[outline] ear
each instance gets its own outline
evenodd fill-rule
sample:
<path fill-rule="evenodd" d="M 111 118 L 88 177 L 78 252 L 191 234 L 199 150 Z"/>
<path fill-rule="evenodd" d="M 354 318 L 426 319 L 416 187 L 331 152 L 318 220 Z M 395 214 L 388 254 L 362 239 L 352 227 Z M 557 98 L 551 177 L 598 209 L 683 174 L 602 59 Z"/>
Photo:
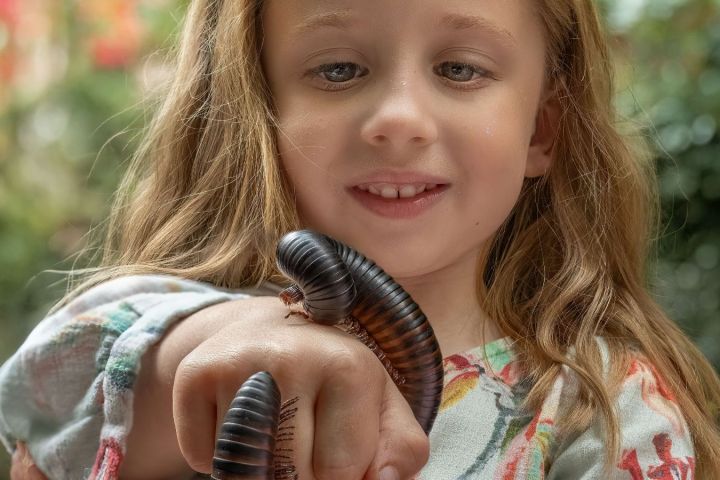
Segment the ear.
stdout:
<path fill-rule="evenodd" d="M 525 177 L 531 178 L 541 176 L 545 174 L 551 166 L 554 155 L 554 148 L 559 127 L 561 112 L 560 102 L 554 89 L 551 89 L 544 94 L 537 112 L 535 122 L 535 129 L 530 142 L 526 166 Z"/>

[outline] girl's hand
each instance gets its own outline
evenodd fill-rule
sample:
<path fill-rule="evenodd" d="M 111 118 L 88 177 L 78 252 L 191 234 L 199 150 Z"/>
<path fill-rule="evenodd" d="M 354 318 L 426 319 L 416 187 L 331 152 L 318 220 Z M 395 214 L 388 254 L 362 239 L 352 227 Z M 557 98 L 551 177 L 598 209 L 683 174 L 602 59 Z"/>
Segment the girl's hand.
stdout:
<path fill-rule="evenodd" d="M 17 442 L 16 449 L 12 456 L 12 462 L 10 474 L 10 480 L 47 480 L 47 478 L 36 466 L 29 452 L 23 443 Z"/>
<path fill-rule="evenodd" d="M 180 344 L 180 350 L 187 350 L 187 341 L 198 333 L 199 324 L 212 333 L 184 355 L 175 372 L 172 392 L 174 422 L 180 449 L 185 459 L 195 471 L 211 473 L 215 440 L 226 411 L 241 384 L 256 371 L 267 370 L 273 375 L 281 391 L 283 400 L 299 397 L 297 414 L 291 422 L 295 427 L 292 445 L 294 464 L 301 480 L 326 479 L 364 480 L 389 479 L 409 479 L 421 469 L 429 456 L 429 442 L 408 405 L 374 354 L 358 340 L 335 328 L 313 324 L 300 315 L 287 316 L 288 310 L 278 299 L 267 297 L 225 303 L 207 308 L 181 323 L 173 333 Z M 163 341 L 164 348 L 174 350 L 172 338 Z M 381 472 L 387 466 L 395 475 L 384 476 Z"/>

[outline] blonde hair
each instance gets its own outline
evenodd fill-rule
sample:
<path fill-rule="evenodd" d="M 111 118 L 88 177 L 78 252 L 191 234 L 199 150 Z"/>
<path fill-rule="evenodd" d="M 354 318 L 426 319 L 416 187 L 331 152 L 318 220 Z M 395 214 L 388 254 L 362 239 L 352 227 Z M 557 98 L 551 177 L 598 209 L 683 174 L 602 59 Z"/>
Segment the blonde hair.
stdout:
<path fill-rule="evenodd" d="M 535 382 L 526 404 L 538 409 L 565 364 L 581 379 L 578 398 L 570 417 L 562 420 L 565 432 L 584 430 L 598 412 L 601 416 L 607 433 L 608 465 L 616 461 L 619 448 L 619 429 L 612 400 L 627 371 L 629 355 L 640 353 L 658 370 L 674 395 L 688 423 L 695 445 L 698 478 L 720 478 L 720 435 L 716 424 L 720 399 L 720 380 L 707 360 L 654 301 L 646 287 L 647 259 L 660 223 L 656 178 L 651 157 L 644 145 L 619 134 L 613 103 L 613 72 L 607 45 L 597 13 L 590 0 L 541 0 L 540 14 L 546 30 L 548 49 L 548 74 L 563 107 L 554 153 L 553 166 L 543 178 L 527 180 L 517 206 L 496 235 L 485 268 L 480 294 L 485 312 L 498 323 L 502 330 L 516 340 L 518 350 L 525 353 Z M 596 337 L 603 337 L 609 349 L 609 365 L 603 363 Z"/>
<path fill-rule="evenodd" d="M 165 273 L 231 287 L 255 286 L 270 278 L 276 278 L 274 246 L 282 234 L 299 227 L 294 204 L 285 180 L 277 165 L 271 102 L 260 64 L 259 1 L 199 0 L 191 3 L 181 40 L 174 79 L 163 104 L 159 110 L 117 193 L 108 229 L 100 271 L 91 278 L 90 284 L 115 276 L 132 273 Z"/>
<path fill-rule="evenodd" d="M 611 65 L 602 29 L 591 0 L 538 0 L 538 13 L 546 28 L 548 47 L 548 75 L 563 106 L 552 167 L 545 177 L 526 180 L 519 203 L 493 240 L 489 253 L 480 264 L 479 298 L 484 309 L 519 346 L 536 381 L 526 404 L 538 408 L 564 364 L 570 367 L 581 380 L 577 409 L 563 424 L 565 431 L 581 431 L 600 413 L 608 433 L 608 462 L 615 461 L 619 444 L 618 422 L 613 409 L 613 396 L 627 370 L 627 354 L 639 350 L 661 373 L 685 414 L 695 445 L 699 478 L 720 478 L 720 439 L 716 425 L 720 393 L 720 380 L 703 356 L 653 300 L 645 287 L 646 261 L 658 224 L 657 194 L 651 157 L 618 133 L 612 103 L 613 91 Z M 166 273 L 228 287 L 256 286 L 267 280 L 282 282 L 274 263 L 274 246 L 281 235 L 300 226 L 290 190 L 277 162 L 273 105 L 260 64 L 262 0 L 193 0 L 182 36 L 174 81 L 118 193 L 106 239 L 102 266 L 80 289 L 111 277 L 133 273 Z M 604 374 L 596 337 L 605 337 L 609 348 L 611 379 Z"/>

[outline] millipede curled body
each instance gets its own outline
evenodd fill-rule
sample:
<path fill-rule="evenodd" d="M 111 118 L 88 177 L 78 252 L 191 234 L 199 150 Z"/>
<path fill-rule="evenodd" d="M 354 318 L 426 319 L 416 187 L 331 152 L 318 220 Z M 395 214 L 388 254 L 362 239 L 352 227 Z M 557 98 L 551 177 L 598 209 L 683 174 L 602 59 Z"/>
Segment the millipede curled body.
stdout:
<path fill-rule="evenodd" d="M 325 235 L 308 230 L 287 233 L 277 245 L 277 262 L 279 270 L 294 283 L 279 295 L 288 304 L 301 301 L 306 314 L 315 322 L 327 325 L 337 325 L 356 336 L 377 355 L 409 404 L 418 422 L 426 433 L 430 432 L 440 404 L 443 384 L 442 354 L 428 320 L 409 294 L 375 263 L 350 247 Z M 243 438 L 229 437 L 236 427 L 221 428 L 216 449 L 216 460 L 222 442 L 222 461 L 214 462 L 213 479 L 265 479 L 294 478 L 285 454 L 280 455 L 280 461 L 272 455 L 275 444 L 268 441 L 266 424 L 278 424 L 281 413 L 279 391 L 270 374 L 264 371 L 261 382 L 254 382 L 252 388 L 265 391 L 243 390 L 253 377 L 238 390 L 238 398 L 252 398 L 244 403 L 258 409 L 252 415 L 264 416 L 263 430 L 255 435 L 249 429 Z M 229 418 L 232 406 L 225 420 L 233 425 L 237 422 L 243 428 L 251 416 Z M 248 448 L 260 453 L 253 457 L 247 454 Z"/>

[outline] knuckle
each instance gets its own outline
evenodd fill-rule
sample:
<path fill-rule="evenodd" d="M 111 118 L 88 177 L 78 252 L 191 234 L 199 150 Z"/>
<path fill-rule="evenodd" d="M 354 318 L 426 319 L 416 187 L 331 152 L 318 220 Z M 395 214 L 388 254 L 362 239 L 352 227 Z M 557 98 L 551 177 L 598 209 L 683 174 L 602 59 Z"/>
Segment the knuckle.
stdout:
<path fill-rule="evenodd" d="M 356 349 L 346 346 L 337 346 L 331 350 L 324 362 L 329 369 L 334 372 L 341 373 L 345 375 L 351 375 L 357 373 L 362 372 L 362 367 L 364 360 Z"/>
<path fill-rule="evenodd" d="M 208 466 L 208 462 L 197 456 L 191 455 L 186 455 L 185 460 L 189 467 L 193 470 L 197 472 L 206 472 L 209 470 Z"/>
<path fill-rule="evenodd" d="M 363 345 L 342 345 L 334 347 L 326 357 L 324 363 L 324 367 L 331 377 L 342 384 L 347 388 L 359 387 L 359 385 L 380 384 L 385 381 L 384 374 L 384 369 L 373 353 Z"/>
<path fill-rule="evenodd" d="M 365 471 L 365 467 L 354 462 L 353 464 L 341 465 L 319 465 L 314 468 L 314 475 L 317 480 L 336 480 L 340 479 L 349 480 L 358 480 L 363 478 Z"/>
<path fill-rule="evenodd" d="M 408 427 L 410 428 L 393 429 L 387 436 L 383 444 L 383 448 L 390 456 L 401 474 L 402 479 L 413 475 L 420 471 L 427 462 L 430 455 L 430 444 L 429 439 L 418 425 L 418 428 Z"/>
<path fill-rule="evenodd" d="M 411 450 L 415 452 L 416 465 L 419 469 L 426 464 L 429 459 L 430 453 L 430 444 L 428 436 L 424 432 L 420 431 L 415 434 L 411 443 Z"/>
<path fill-rule="evenodd" d="M 184 393 L 188 390 L 193 391 L 197 388 L 198 383 L 205 383 L 209 381 L 214 371 L 211 364 L 205 356 L 199 355 L 195 352 L 191 352 L 180 361 L 175 372 L 174 383 L 174 388 L 177 393 Z"/>
<path fill-rule="evenodd" d="M 428 461 L 430 453 L 430 446 L 429 439 L 421 429 L 417 430 L 413 429 L 406 432 L 402 439 L 402 457 L 407 463 L 407 469 L 414 473 L 420 470 Z"/>
<path fill-rule="evenodd" d="M 180 361 L 175 372 L 174 387 L 175 394 L 183 394 L 185 390 L 192 387 L 192 385 L 198 377 L 198 373 L 201 369 L 199 362 L 191 357 L 192 353 Z"/>

